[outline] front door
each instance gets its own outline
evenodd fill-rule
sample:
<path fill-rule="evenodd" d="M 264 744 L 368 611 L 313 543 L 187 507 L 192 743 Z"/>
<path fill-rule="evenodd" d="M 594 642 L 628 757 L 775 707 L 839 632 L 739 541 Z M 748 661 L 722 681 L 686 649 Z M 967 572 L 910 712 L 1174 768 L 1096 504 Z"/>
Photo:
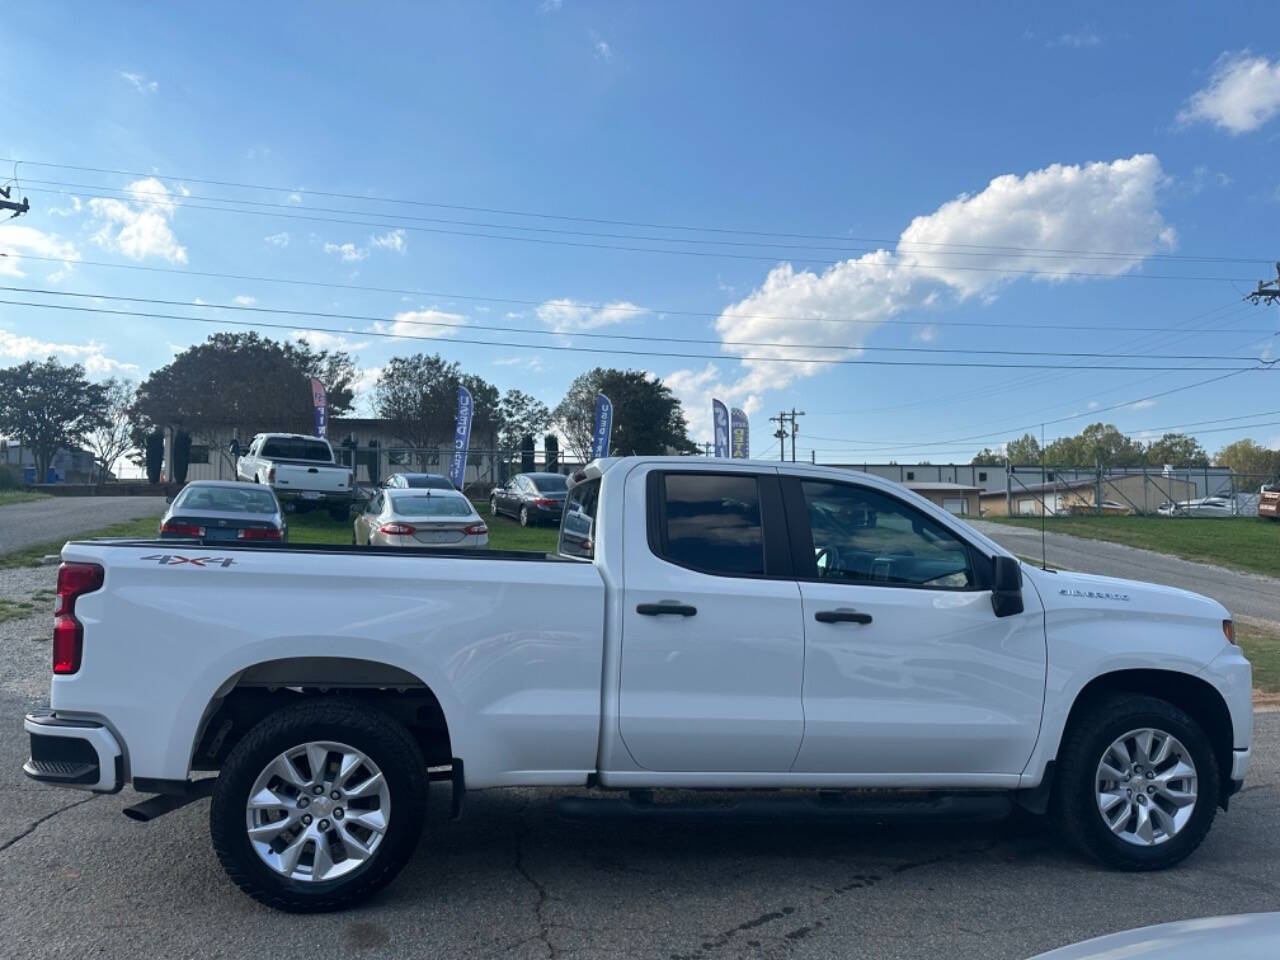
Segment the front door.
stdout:
<path fill-rule="evenodd" d="M 790 554 L 776 473 L 726 468 L 711 472 L 636 470 L 627 480 L 625 502 L 623 631 L 619 704 L 621 738 L 637 764 L 649 770 L 691 772 L 781 772 L 791 769 L 805 729 L 801 700 L 804 665 L 804 639 L 799 588 L 790 575 Z"/>
<path fill-rule="evenodd" d="M 1038 733 L 1047 664 L 1043 612 L 1033 588 L 1024 589 L 1024 613 L 999 618 L 993 612 L 989 579 L 990 559 L 938 520 L 899 497 L 873 487 L 835 481 L 783 478 L 803 606 L 806 641 L 804 696 L 806 731 L 794 771 L 898 775 L 1017 774 L 1026 766 Z"/>

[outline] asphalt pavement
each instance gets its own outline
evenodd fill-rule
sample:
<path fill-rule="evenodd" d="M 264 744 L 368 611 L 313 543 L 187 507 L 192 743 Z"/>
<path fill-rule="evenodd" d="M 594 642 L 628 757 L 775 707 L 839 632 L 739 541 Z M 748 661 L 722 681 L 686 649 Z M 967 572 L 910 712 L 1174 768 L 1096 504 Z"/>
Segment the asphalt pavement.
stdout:
<path fill-rule="evenodd" d="M 1280 580 L 1183 559 L 1135 547 L 1050 532 L 1045 535 L 1045 554 L 1049 566 L 1093 574 L 1146 581 L 1189 590 L 1211 597 L 1224 605 L 1235 616 L 1280 622 Z M 980 521 L 968 521 L 977 529 L 1011 551 L 1027 560 L 1040 562 L 1042 554 L 1040 529 Z"/>
<path fill-rule="evenodd" d="M 23 548 L 38 543 L 70 538 L 114 524 L 152 515 L 159 518 L 167 508 L 164 497 L 55 497 L 0 506 L 0 554 Z"/>

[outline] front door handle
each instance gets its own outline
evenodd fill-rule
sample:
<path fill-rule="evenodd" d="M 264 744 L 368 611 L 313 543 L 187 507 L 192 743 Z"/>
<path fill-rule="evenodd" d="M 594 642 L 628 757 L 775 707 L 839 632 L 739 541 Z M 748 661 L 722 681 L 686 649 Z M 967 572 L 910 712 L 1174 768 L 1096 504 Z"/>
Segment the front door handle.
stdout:
<path fill-rule="evenodd" d="M 849 622 L 861 624 L 870 624 L 873 619 L 871 615 L 848 608 L 838 608 L 840 609 L 819 611 L 815 613 L 815 620 L 822 623 L 830 623 Z"/>
<path fill-rule="evenodd" d="M 684 617 L 690 617 L 696 615 L 697 611 L 696 607 L 671 600 L 665 600 L 658 603 L 642 603 L 637 605 L 636 612 L 644 616 L 677 615 Z"/>

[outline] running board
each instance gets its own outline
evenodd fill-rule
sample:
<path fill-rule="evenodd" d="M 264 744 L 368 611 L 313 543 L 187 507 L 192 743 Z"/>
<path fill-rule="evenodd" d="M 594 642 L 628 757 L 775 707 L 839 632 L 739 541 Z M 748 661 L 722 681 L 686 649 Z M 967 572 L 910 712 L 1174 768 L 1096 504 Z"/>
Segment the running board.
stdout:
<path fill-rule="evenodd" d="M 179 793 L 162 793 L 125 808 L 121 811 L 127 818 L 140 822 L 148 822 L 198 800 L 211 795 L 216 778 L 211 777 L 188 783 L 186 791 Z"/>
<path fill-rule="evenodd" d="M 904 822 L 930 820 L 950 822 L 985 822 L 1003 819 L 1012 812 L 1012 803 L 1008 792 L 966 792 L 899 799 L 864 795 L 825 792 L 812 796 L 791 796 L 694 803 L 654 802 L 648 791 L 632 791 L 628 798 L 568 797 L 558 799 L 553 806 L 557 815 L 570 820 L 639 819 L 679 823 L 728 822 Z"/>

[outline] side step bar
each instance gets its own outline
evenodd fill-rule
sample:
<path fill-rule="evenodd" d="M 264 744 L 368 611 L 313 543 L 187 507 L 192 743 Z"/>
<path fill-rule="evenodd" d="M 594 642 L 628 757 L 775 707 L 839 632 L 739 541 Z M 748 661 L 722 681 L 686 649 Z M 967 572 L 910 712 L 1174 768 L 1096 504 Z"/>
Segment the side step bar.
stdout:
<path fill-rule="evenodd" d="M 123 809 L 123 814 L 130 819 L 140 822 L 148 822 L 212 794 L 216 778 L 210 777 L 204 779 L 188 782 L 184 791 L 158 794 Z"/>
<path fill-rule="evenodd" d="M 1012 812 L 1012 802 L 1007 792 L 968 792 L 896 799 L 890 797 L 826 792 L 813 796 L 787 796 L 698 803 L 654 802 L 649 791 L 632 791 L 628 798 L 566 797 L 555 801 L 554 808 L 559 816 L 571 820 L 640 819 L 679 823 L 736 822 L 905 822 L 927 820 L 954 822 L 983 822 L 1003 819 Z"/>

